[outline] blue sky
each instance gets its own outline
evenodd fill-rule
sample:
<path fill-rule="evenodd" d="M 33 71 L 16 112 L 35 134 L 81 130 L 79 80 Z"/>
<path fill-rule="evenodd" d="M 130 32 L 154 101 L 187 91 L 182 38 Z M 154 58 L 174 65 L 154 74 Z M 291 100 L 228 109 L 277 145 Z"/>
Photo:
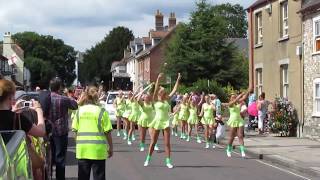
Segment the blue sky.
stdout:
<path fill-rule="evenodd" d="M 7 31 L 14 33 L 24 31 L 34 31 L 43 34 L 49 34 L 57 38 L 63 39 L 66 43 L 73 46 L 77 50 L 84 51 L 103 39 L 108 32 L 115 26 L 125 26 L 129 28 L 133 31 L 135 36 L 146 36 L 149 30 L 154 28 L 154 13 L 158 8 L 165 16 L 165 26 L 167 23 L 167 17 L 170 12 L 175 12 L 177 17 L 177 21 L 188 21 L 189 15 L 195 8 L 195 0 L 39 0 L 0 0 L 0 33 L 3 34 Z M 214 4 L 225 3 L 239 3 L 246 8 L 256 0 L 209 0 L 207 1 Z"/>

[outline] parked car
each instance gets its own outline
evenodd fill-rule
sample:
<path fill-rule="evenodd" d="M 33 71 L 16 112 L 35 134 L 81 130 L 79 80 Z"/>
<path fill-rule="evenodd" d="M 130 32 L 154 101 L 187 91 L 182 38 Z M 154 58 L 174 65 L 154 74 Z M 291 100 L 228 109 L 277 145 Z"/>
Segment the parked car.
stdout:
<path fill-rule="evenodd" d="M 109 115 L 112 125 L 116 125 L 116 111 L 114 106 L 113 105 L 114 100 L 115 100 L 119 93 L 119 91 L 110 91 L 107 93 L 107 97 L 105 103 L 104 101 L 104 106 Z M 127 97 L 128 93 L 129 92 L 123 92 L 125 97 Z"/>

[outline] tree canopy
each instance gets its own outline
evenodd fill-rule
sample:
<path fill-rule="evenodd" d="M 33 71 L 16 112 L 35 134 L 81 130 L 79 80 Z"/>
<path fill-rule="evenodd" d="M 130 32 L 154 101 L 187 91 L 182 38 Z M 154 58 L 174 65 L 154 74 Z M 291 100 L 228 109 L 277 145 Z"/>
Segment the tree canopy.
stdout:
<path fill-rule="evenodd" d="M 110 70 L 112 62 L 120 60 L 123 58 L 123 50 L 127 47 L 129 43 L 134 37 L 132 31 L 125 27 L 120 26 L 112 29 L 105 37 L 102 41 L 98 43 L 93 47 L 91 49 L 87 50 L 84 56 L 84 62 L 79 65 L 79 71 L 80 69 L 79 78 L 80 82 L 85 83 L 91 83 L 97 81 L 97 80 L 107 82 L 111 79 L 111 74 Z"/>
<path fill-rule="evenodd" d="M 234 11 L 241 5 L 232 5 L 228 4 L 216 5 L 212 5 L 203 0 L 197 4 L 197 9 L 191 15 L 190 22 L 185 24 L 182 23 L 177 26 L 175 34 L 168 44 L 165 54 L 165 59 L 167 64 L 164 68 L 164 71 L 171 76 L 181 72 L 183 76 L 182 82 L 186 84 L 191 84 L 199 79 L 212 79 L 224 86 L 230 84 L 236 88 L 240 88 L 247 85 L 247 70 L 244 66 L 246 60 L 233 43 L 226 41 L 227 38 L 240 37 L 245 37 L 246 28 L 241 27 L 237 24 L 246 24 L 245 16 L 238 16 L 234 14 L 240 14 L 240 10 Z M 243 7 L 241 13 L 245 14 Z"/>
<path fill-rule="evenodd" d="M 74 67 L 75 69 L 76 52 L 73 47 L 67 45 L 60 39 L 56 39 L 52 36 L 48 35 L 41 35 L 34 32 L 23 32 L 12 35 L 18 45 L 24 50 L 25 54 L 25 66 L 30 70 L 31 74 L 31 84 L 34 88 L 34 86 L 48 87 L 49 82 L 53 77 L 57 76 L 61 78 L 67 85 L 71 84 L 75 78 Z"/>

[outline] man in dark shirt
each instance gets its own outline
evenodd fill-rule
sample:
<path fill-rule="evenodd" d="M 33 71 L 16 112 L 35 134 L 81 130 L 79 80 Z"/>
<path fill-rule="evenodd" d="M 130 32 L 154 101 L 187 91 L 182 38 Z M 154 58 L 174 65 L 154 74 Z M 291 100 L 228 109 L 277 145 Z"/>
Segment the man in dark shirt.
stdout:
<path fill-rule="evenodd" d="M 51 94 L 51 100 L 49 118 L 48 118 L 51 123 L 52 127 L 52 135 L 51 142 L 53 155 L 53 159 L 55 163 L 56 167 L 56 179 L 61 180 L 65 180 L 65 158 L 67 150 L 68 140 L 68 132 L 69 130 L 68 125 L 68 121 L 69 117 L 68 113 L 68 109 L 75 110 L 78 108 L 77 102 L 74 100 L 65 96 L 60 95 L 59 92 L 62 86 L 61 80 L 58 78 L 54 78 L 56 79 L 51 80 L 50 84 Z"/>

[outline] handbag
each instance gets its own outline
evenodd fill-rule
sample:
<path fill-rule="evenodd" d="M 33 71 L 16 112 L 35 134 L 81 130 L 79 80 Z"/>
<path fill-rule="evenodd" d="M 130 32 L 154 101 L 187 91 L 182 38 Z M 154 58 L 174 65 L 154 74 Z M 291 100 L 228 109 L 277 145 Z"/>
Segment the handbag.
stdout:
<path fill-rule="evenodd" d="M 38 148 L 36 147 L 41 147 L 41 142 L 39 139 L 27 134 L 26 135 L 26 139 L 29 156 L 30 157 L 33 169 L 43 168 L 45 163 L 44 157 L 42 152 L 40 148 L 36 149 Z M 22 130 L 21 127 L 21 119 L 19 114 L 15 114 L 14 119 L 14 124 L 13 122 L 14 128 L 12 129 L 18 130 Z M 17 120 L 18 122 L 18 129 L 16 126 Z"/>

